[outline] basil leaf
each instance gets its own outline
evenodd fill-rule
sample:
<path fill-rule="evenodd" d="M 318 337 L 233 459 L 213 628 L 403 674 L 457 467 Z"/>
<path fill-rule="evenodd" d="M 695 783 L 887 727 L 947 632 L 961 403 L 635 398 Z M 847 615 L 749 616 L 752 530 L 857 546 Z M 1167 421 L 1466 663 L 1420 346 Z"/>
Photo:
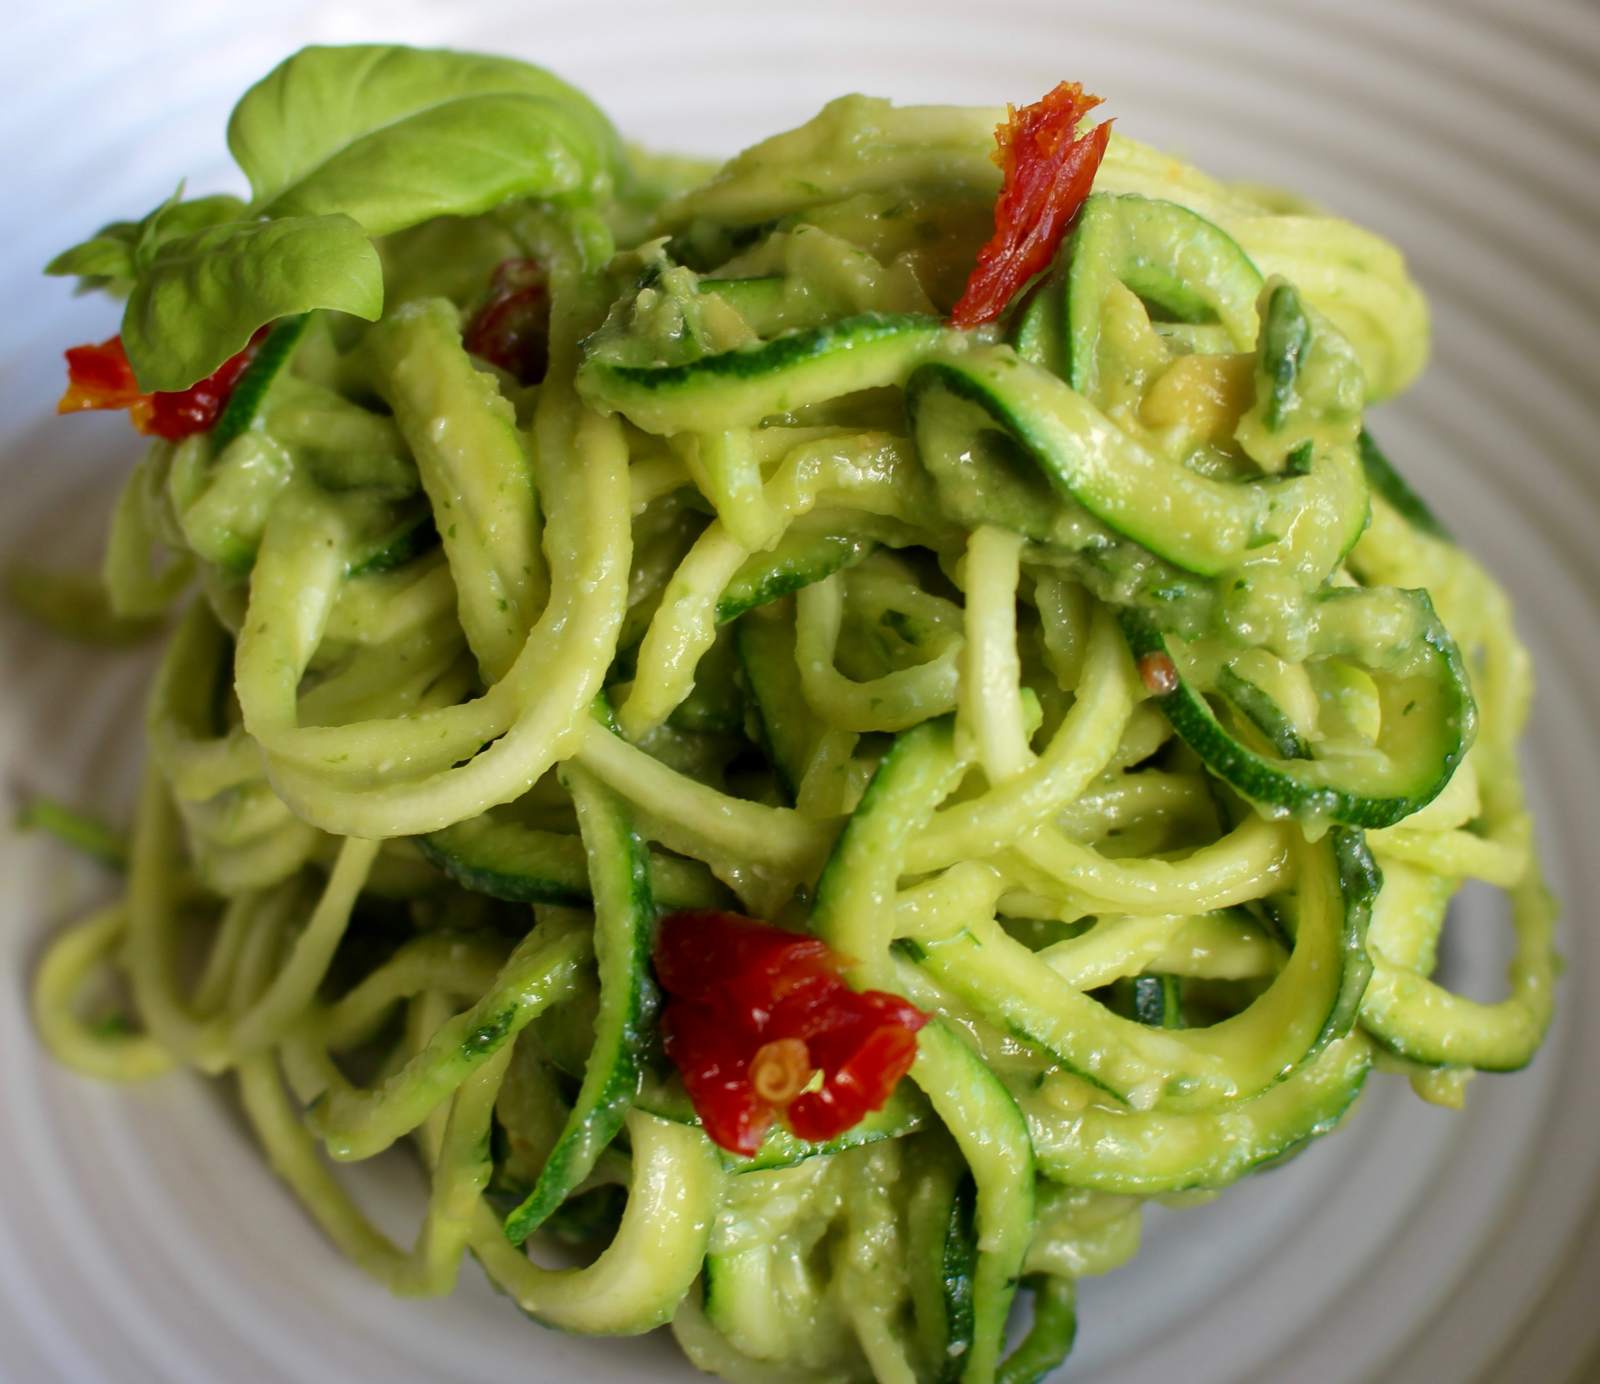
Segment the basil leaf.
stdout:
<path fill-rule="evenodd" d="M 383 297 L 380 258 L 362 228 L 348 217 L 332 215 L 214 225 L 165 242 L 139 277 L 128 300 L 122 327 L 123 344 L 142 390 L 168 391 L 185 389 L 243 348 L 257 328 L 280 317 L 325 307 L 374 321 L 380 314 Z"/>
<path fill-rule="evenodd" d="M 516 196 L 551 198 L 580 192 L 592 179 L 594 163 L 563 133 L 564 111 L 538 98 L 502 95 L 465 98 L 435 107 L 352 143 L 322 166 L 265 205 L 267 215 L 345 213 L 359 222 L 374 236 L 390 233 L 441 216 L 471 215 L 487 211 Z"/>
<path fill-rule="evenodd" d="M 126 282 L 134 277 L 134 259 L 131 238 L 114 234 L 116 227 L 107 227 L 95 236 L 58 254 L 45 266 L 46 275 L 69 275 L 90 279 Z M 133 223 L 118 223 L 125 226 Z"/>
<path fill-rule="evenodd" d="M 176 193 L 139 222 L 120 221 L 105 226 L 92 238 L 57 255 L 45 268 L 46 275 L 75 275 L 96 282 L 82 286 L 128 289 L 137 275 L 153 261 L 163 244 L 171 240 L 215 224 L 240 220 L 246 205 L 236 197 L 220 194 L 183 202 L 181 183 Z"/>
<path fill-rule="evenodd" d="M 245 205 L 237 196 L 218 194 L 181 202 L 182 184 L 174 196 L 153 211 L 137 226 L 134 241 L 134 261 L 136 269 L 141 272 L 152 263 L 164 245 L 171 241 L 215 225 L 240 221 L 245 215 Z"/>
<path fill-rule="evenodd" d="M 243 96 L 229 121 L 228 146 L 251 182 L 255 209 L 268 215 L 345 213 L 374 235 L 386 234 L 437 216 L 477 214 L 513 196 L 552 198 L 570 194 L 603 195 L 621 164 L 620 142 L 604 116 L 574 88 L 536 67 L 506 58 L 382 45 L 306 48 L 287 60 Z"/>

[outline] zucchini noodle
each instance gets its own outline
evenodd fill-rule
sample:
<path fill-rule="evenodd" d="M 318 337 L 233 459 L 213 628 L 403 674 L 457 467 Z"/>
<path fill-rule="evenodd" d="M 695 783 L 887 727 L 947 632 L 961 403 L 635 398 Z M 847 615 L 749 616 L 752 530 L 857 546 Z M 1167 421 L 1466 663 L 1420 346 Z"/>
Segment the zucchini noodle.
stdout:
<path fill-rule="evenodd" d="M 1466 1076 L 1530 1062 L 1552 1015 L 1552 925 L 1515 756 L 1531 685 L 1504 593 L 1441 529 L 1364 432 L 1362 406 L 1403 390 L 1426 357 L 1426 306 L 1392 246 L 1291 198 L 1235 189 L 1117 134 L 1061 254 L 997 323 L 959 332 L 944 321 L 992 221 L 996 112 L 846 99 L 715 169 L 638 155 L 610 181 L 552 173 L 552 189 L 380 237 L 389 301 L 374 323 L 320 309 L 276 326 L 214 434 L 153 443 L 114 511 L 100 601 L 30 588 L 29 607 L 126 633 L 173 614 L 145 712 L 148 751 L 123 896 L 52 942 L 32 993 L 40 1038 L 62 1063 L 99 1078 L 139 1082 L 180 1066 L 234 1079 L 265 1156 L 334 1245 L 398 1294 L 447 1294 L 468 1252 L 526 1314 L 565 1331 L 625 1335 L 668 1325 L 696 1366 L 735 1381 L 1037 1380 L 1066 1357 L 1076 1328 L 1076 1282 L 1134 1254 L 1145 1199 L 1224 1186 L 1338 1125 L 1375 1066 L 1404 1070 L 1423 1098 L 1459 1105 Z M 825 1145 L 777 1129 L 751 1160 L 713 1147 L 660 1047 L 650 941 L 660 912 L 729 907 L 821 937 L 850 960 L 850 984 L 899 992 L 930 1013 L 914 1067 L 885 1108 Z M 1516 941 L 1506 999 L 1480 1004 L 1435 977 L 1452 896 L 1469 879 L 1507 891 Z M 548 314 L 547 364 L 531 383 L 473 354 L 497 265 L 537 261 Z M 338 1167 L 404 1144 L 429 1179 L 415 1241 L 397 1245 L 357 1208 Z M 598 137 L 593 110 L 559 83 L 543 118 L 569 142 Z M 1005 1326 L 1019 1284 L 1033 1305 L 1032 1328 L 1008 1357 Z M 550 1243 L 581 1246 L 580 1267 L 548 1267 Z"/>

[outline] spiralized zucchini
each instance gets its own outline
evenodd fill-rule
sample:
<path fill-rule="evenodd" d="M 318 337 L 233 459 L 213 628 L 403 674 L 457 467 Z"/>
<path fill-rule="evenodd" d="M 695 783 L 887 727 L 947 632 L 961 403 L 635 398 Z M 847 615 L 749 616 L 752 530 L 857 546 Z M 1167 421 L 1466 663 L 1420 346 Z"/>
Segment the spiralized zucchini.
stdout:
<path fill-rule="evenodd" d="M 1289 200 L 1234 189 L 1118 135 L 1058 262 L 1001 323 L 960 333 L 943 322 L 991 222 L 993 112 L 848 99 L 714 171 L 640 156 L 626 177 L 433 222 L 379 241 L 390 298 L 372 325 L 324 312 L 295 320 L 220 437 L 156 443 L 129 477 L 108 544 L 106 591 L 115 617 L 175 616 L 146 710 L 148 756 L 123 898 L 52 943 L 35 982 L 40 1035 L 64 1064 L 130 1082 L 183 1066 L 234 1078 L 267 1157 L 336 1246 L 398 1293 L 448 1293 L 465 1252 L 541 1323 L 590 1334 L 671 1328 L 695 1365 L 733 1380 L 1034 1380 L 1071 1347 L 1075 1283 L 1132 1255 L 1145 1199 L 1223 1186 L 1336 1126 L 1374 1065 L 1405 1071 L 1423 1098 L 1458 1104 L 1465 1076 L 1530 1061 L 1551 1015 L 1551 905 L 1540 883 L 1514 749 L 1529 706 L 1529 667 L 1497 584 L 1416 507 L 1363 430 L 1363 405 L 1403 390 L 1426 356 L 1426 309 L 1397 252 L 1371 233 Z M 911 1076 L 884 1111 L 826 1147 L 777 1131 L 754 1161 L 714 1149 L 659 1050 L 647 946 L 657 910 L 724 906 L 820 935 L 852 960 L 852 983 L 901 992 L 933 1015 Z M 525 386 L 469 355 L 461 334 L 502 258 L 539 261 L 551 301 L 547 373 Z M 1433 979 L 1450 898 L 1470 878 L 1509 892 L 1517 941 L 1506 1000 L 1481 1005 Z M 414 1244 L 397 1245 L 363 1216 L 337 1172 L 404 1141 L 430 1182 Z M 1034 1330 L 1007 1361 L 1003 1328 L 1019 1281 L 1035 1304 Z M 518 1244 L 587 1245 L 586 1268 L 547 1268 Z M 122 980 L 127 1013 L 107 1023 L 105 989 Z"/>

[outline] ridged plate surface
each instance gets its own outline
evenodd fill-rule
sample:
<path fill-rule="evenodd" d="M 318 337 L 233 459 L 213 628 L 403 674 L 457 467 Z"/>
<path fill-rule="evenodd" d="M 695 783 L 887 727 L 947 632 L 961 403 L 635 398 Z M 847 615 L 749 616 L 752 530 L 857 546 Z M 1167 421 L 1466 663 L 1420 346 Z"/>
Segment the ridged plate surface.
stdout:
<path fill-rule="evenodd" d="M 1121 1384 L 1560 1382 L 1600 1377 L 1600 945 L 1591 902 L 1600 896 L 1600 541 L 1600 6 L 1513 0 L 1251 4 L 1229 0 L 749 4 L 747 0 L 599 5 L 472 0 L 237 5 L 70 3 L 12 7 L 1 57 L 0 553 L 88 562 L 135 440 L 118 419 L 51 419 L 62 347 L 111 333 L 112 308 L 36 276 L 48 255 L 109 219 L 154 205 L 185 174 L 198 192 L 231 186 L 221 139 L 227 107 L 248 82 L 301 42 L 388 38 L 505 50 L 543 62 L 591 91 L 633 138 L 718 153 L 805 117 L 825 98 L 851 89 L 937 102 L 1026 100 L 1067 76 L 1107 95 L 1125 130 L 1226 175 L 1293 186 L 1396 239 L 1409 255 L 1436 311 L 1435 359 L 1421 385 L 1378 420 L 1386 444 L 1451 523 L 1512 587 L 1541 678 L 1527 761 L 1551 883 L 1567 903 L 1559 1020 L 1527 1073 L 1475 1082 L 1464 1115 L 1428 1109 L 1394 1079 L 1376 1081 L 1348 1128 L 1294 1163 L 1196 1210 L 1152 1213 L 1138 1260 L 1084 1289 L 1082 1334 L 1066 1377 Z M 611 1380 L 690 1376 L 663 1341 L 578 1341 L 530 1326 L 469 1269 L 451 1300 L 399 1303 L 364 1280 L 317 1236 L 260 1161 L 226 1095 L 185 1076 L 135 1090 L 105 1089 L 52 1068 L 28 1028 L 25 983 L 43 938 L 107 886 L 47 844 L 4 838 L 0 858 L 0 1375 L 24 1381 Z M 0 783 L 125 806 L 137 756 L 144 655 L 83 656 L 0 615 Z M 1452 977 L 1482 998 L 1498 993 L 1504 950 L 1497 901 L 1476 893 L 1457 913 L 1448 942 Z M 362 1188 L 398 1229 L 417 1205 L 416 1184 L 400 1162 L 368 1170 Z"/>

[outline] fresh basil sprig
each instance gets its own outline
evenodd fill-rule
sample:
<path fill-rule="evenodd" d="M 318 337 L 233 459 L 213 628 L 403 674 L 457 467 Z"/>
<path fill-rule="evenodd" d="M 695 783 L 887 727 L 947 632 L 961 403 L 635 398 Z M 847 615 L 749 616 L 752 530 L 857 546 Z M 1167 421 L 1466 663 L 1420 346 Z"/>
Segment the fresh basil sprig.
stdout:
<path fill-rule="evenodd" d="M 243 347 L 255 329 L 283 315 L 325 307 L 374 321 L 383 309 L 382 269 L 372 239 L 441 216 L 475 215 L 514 198 L 587 204 L 606 198 L 623 165 L 620 142 L 606 118 L 582 94 L 541 69 L 512 59 L 388 45 L 304 48 L 245 93 L 228 122 L 228 146 L 251 184 L 251 202 L 225 196 L 170 200 L 139 222 L 117 222 L 50 261 L 46 273 L 80 276 L 85 285 L 127 294 L 122 341 L 142 389 L 185 389 Z"/>

